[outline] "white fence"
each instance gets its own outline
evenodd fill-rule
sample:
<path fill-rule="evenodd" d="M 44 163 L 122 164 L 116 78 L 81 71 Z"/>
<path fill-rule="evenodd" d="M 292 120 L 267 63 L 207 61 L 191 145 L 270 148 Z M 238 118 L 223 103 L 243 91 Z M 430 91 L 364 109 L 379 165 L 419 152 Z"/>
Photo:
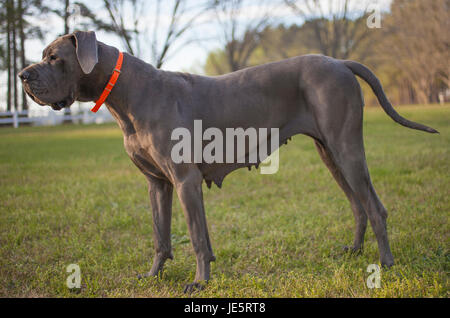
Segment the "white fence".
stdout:
<path fill-rule="evenodd" d="M 0 126 L 11 125 L 15 128 L 17 128 L 22 124 L 41 126 L 57 125 L 69 121 L 74 123 L 87 124 L 91 124 L 93 123 L 98 124 L 115 121 L 111 115 L 106 109 L 102 109 L 95 113 L 90 112 L 87 108 L 76 113 L 66 114 L 62 111 L 58 113 L 53 111 L 41 112 L 43 111 L 30 111 L 0 112 Z"/>

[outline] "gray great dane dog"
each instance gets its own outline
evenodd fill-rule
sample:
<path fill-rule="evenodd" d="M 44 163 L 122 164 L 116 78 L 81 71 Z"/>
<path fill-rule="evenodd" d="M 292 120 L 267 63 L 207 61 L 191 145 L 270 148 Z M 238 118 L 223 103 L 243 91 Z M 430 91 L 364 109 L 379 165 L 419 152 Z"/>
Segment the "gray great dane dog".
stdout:
<path fill-rule="evenodd" d="M 215 260 L 209 237 L 203 201 L 202 186 L 203 179 L 210 186 L 212 181 L 220 187 L 225 176 L 236 169 L 253 165 L 248 163 L 174 163 L 171 157 L 171 149 L 175 142 L 171 140 L 171 132 L 178 127 L 184 127 L 192 131 L 195 118 L 202 120 L 203 128 L 216 127 L 222 131 L 229 127 L 278 128 L 280 145 L 295 134 L 304 134 L 313 138 L 320 156 L 350 201 L 356 223 L 354 244 L 347 249 L 358 253 L 362 248 L 368 218 L 376 236 L 382 266 L 392 266 L 394 262 L 389 245 L 386 224 L 387 212 L 374 190 L 366 163 L 363 141 L 363 99 L 356 75 L 366 81 L 371 87 L 383 109 L 393 120 L 404 126 L 436 134 L 434 129 L 405 119 L 396 112 L 385 95 L 378 79 L 368 68 L 356 62 L 339 60 L 319 55 L 306 55 L 241 70 L 221 76 L 211 77 L 159 70 L 131 55 L 124 54 L 123 67 L 117 83 L 106 101 L 106 105 L 123 132 L 125 149 L 131 159 L 147 178 L 153 217 L 153 233 L 156 252 L 151 270 L 142 276 L 154 276 L 161 272 L 165 261 L 173 258 L 170 236 L 173 188 L 175 190 L 184 211 L 197 261 L 195 281 L 185 287 L 185 292 L 200 288 L 210 279 L 210 262 Z M 75 101 L 89 102 L 97 100 L 106 86 L 115 66 L 120 51 L 97 40 L 94 32 L 76 32 L 58 38 L 44 50 L 42 61 L 26 68 L 19 74 L 28 95 L 40 105 L 49 105 L 56 110 L 68 107 Z"/>

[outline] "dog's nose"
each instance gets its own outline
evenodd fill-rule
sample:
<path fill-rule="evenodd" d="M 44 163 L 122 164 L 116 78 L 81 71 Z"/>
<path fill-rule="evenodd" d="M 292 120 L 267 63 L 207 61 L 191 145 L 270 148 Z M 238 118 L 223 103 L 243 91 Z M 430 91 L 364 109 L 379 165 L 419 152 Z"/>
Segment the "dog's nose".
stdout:
<path fill-rule="evenodd" d="M 18 74 L 18 75 L 20 79 L 24 81 L 24 80 L 28 80 L 30 76 L 30 73 L 28 71 L 24 70 L 22 71 Z"/>

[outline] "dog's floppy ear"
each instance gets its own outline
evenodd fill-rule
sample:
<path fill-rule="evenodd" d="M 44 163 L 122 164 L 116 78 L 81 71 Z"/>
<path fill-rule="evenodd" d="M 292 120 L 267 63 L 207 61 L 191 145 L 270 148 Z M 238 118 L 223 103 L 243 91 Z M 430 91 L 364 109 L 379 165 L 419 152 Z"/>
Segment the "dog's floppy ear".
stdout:
<path fill-rule="evenodd" d="M 86 32 L 84 31 L 77 31 L 73 33 L 75 39 L 76 55 L 80 66 L 85 74 L 89 74 L 93 69 L 98 62 L 98 49 L 96 37 L 95 32 L 91 31 Z"/>

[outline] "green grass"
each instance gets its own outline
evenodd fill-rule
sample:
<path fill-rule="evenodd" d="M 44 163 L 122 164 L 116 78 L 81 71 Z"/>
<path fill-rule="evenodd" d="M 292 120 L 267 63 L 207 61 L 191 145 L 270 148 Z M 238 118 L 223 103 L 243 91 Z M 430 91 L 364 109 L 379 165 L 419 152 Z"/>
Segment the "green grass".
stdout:
<path fill-rule="evenodd" d="M 379 108 L 366 108 L 364 129 L 367 159 L 374 185 L 389 213 L 388 231 L 396 266 L 381 273 L 381 289 L 367 289 L 365 282 L 369 274 L 365 270 L 370 263 L 379 264 L 377 245 L 372 230 L 368 228 L 364 254 L 358 257 L 343 254 L 341 247 L 352 242 L 354 222 L 348 202 L 317 154 L 311 139 L 298 135 L 280 151 L 280 171 L 274 175 L 261 175 L 254 170 L 241 169 L 227 176 L 222 189 L 204 189 L 209 229 L 217 261 L 212 266 L 212 279 L 205 290 L 192 296 L 199 297 L 449 297 L 449 263 L 450 106 L 398 107 L 399 112 L 407 117 L 438 129 L 441 135 L 433 135 L 404 128 L 396 124 Z M 174 261 L 167 261 L 163 277 L 138 281 L 135 275 L 149 270 L 153 254 L 152 221 L 145 179 L 128 158 L 123 148 L 122 134 L 116 125 L 93 126 L 26 127 L 15 130 L 11 128 L 0 129 L 0 297 L 184 297 L 183 286 L 192 281 L 195 271 L 195 260 L 183 214 L 176 198 L 174 204 L 172 231 L 173 235 Z M 66 266 L 74 262 L 81 267 L 82 286 L 78 294 L 66 288 Z"/>

